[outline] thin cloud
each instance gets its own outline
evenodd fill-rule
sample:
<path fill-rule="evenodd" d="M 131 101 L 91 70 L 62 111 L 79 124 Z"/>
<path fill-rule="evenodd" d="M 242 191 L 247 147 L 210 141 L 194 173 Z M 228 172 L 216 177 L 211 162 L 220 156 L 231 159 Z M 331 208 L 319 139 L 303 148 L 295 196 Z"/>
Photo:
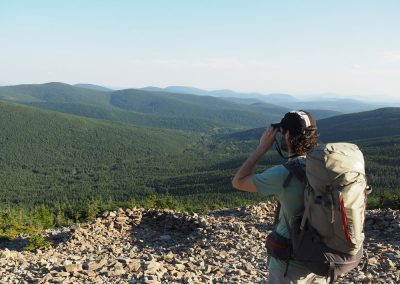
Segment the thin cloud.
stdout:
<path fill-rule="evenodd" d="M 361 69 L 364 67 L 360 64 L 353 64 L 352 67 L 354 69 Z"/>
<path fill-rule="evenodd" d="M 272 66 L 272 64 L 268 62 L 261 60 L 245 60 L 232 57 L 215 57 L 211 58 L 204 58 L 191 60 L 181 59 L 152 59 L 148 60 L 142 59 L 132 60 L 131 63 L 136 66 L 145 66 L 178 68 L 199 69 L 230 70 L 236 70 L 240 71 L 245 70 L 250 70 L 256 68 L 267 68 Z"/>
<path fill-rule="evenodd" d="M 391 62 L 400 62 L 400 51 L 386 51 L 388 52 L 383 52 L 382 57 L 383 61 L 386 62 L 390 63 Z"/>

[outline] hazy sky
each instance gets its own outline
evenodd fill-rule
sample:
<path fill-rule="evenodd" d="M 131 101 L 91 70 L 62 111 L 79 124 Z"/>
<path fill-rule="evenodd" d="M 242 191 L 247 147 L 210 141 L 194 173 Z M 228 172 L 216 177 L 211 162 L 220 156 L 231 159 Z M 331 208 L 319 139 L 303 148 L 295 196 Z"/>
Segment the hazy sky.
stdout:
<path fill-rule="evenodd" d="M 0 0 L 0 81 L 13 84 L 58 81 L 69 83 L 91 83 L 117 87 L 131 87 L 184 85 L 208 89 L 232 89 L 238 91 L 254 91 L 266 93 L 281 92 L 297 95 L 328 93 L 350 96 L 361 96 L 379 99 L 400 99 L 400 1 L 396 0 L 297 1 L 217 0 L 184 0 L 136 1 L 110 0 L 26 1 Z"/>

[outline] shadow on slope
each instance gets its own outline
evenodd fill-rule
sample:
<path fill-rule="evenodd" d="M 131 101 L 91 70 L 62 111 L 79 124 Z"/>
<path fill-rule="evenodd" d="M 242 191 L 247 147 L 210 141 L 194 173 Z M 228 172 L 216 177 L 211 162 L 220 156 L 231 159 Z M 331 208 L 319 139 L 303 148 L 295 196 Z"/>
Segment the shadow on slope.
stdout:
<path fill-rule="evenodd" d="M 182 214 L 167 210 L 157 211 L 159 210 L 149 210 L 143 214 L 140 224 L 132 231 L 132 239 L 134 244 L 137 244 L 139 251 L 149 248 L 151 248 L 158 252 L 165 251 L 177 253 L 187 250 L 189 248 L 199 244 L 199 242 L 202 237 L 202 232 L 206 225 L 202 223 L 200 219 L 186 214 Z"/>
<path fill-rule="evenodd" d="M 23 236 L 10 240 L 0 240 L 0 250 L 9 249 L 7 250 L 21 252 L 26 250 L 26 248 L 29 244 L 29 239 L 28 235 L 23 235 Z M 52 231 L 49 232 L 49 234 L 46 234 L 45 240 L 49 242 L 53 248 L 54 248 L 70 239 L 72 235 L 72 233 L 69 228 L 61 229 L 63 228 L 59 229 L 56 229 Z"/>

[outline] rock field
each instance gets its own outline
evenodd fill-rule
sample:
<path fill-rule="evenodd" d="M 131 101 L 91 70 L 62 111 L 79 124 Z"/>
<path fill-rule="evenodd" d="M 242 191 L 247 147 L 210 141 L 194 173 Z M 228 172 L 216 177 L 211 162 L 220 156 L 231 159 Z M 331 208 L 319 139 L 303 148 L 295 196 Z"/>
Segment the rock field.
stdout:
<path fill-rule="evenodd" d="M 0 283 L 164 283 L 267 283 L 268 274 L 266 249 L 264 243 L 266 236 L 272 229 L 274 206 L 268 202 L 242 208 L 221 210 L 202 214 L 190 214 L 164 210 L 129 209 L 105 213 L 90 223 L 76 225 L 66 228 L 47 230 L 44 234 L 52 243 L 52 248 L 30 252 L 20 250 L 27 239 L 21 239 L 0 245 Z M 400 283 L 400 212 L 388 209 L 379 209 L 367 211 L 366 228 L 366 245 L 369 255 L 366 271 L 354 271 L 339 280 L 335 283 Z"/>

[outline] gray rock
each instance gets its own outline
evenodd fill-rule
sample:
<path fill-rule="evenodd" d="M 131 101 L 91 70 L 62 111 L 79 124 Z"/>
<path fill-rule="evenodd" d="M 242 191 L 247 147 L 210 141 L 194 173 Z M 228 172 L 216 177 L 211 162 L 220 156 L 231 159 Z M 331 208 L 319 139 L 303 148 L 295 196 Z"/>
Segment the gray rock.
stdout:
<path fill-rule="evenodd" d="M 49 237 L 66 231 L 69 235 L 56 247 L 36 252 L 18 252 L 6 249 L 0 249 L 0 274 L 5 283 L 105 283 L 257 283 L 264 283 L 268 277 L 267 258 L 264 241 L 266 236 L 272 229 L 273 215 L 275 203 L 262 203 L 237 209 L 227 209 L 200 214 L 189 214 L 167 210 L 126 209 L 109 212 L 89 223 L 46 231 Z M 336 283 L 398 283 L 400 279 L 400 237 L 397 233 L 396 226 L 400 225 L 400 215 L 398 210 L 367 210 L 365 247 L 369 250 L 369 265 L 365 273 L 355 270 L 340 278 Z"/>
<path fill-rule="evenodd" d="M 167 241 L 171 240 L 171 236 L 169 235 L 162 235 L 158 238 L 162 241 Z"/>

